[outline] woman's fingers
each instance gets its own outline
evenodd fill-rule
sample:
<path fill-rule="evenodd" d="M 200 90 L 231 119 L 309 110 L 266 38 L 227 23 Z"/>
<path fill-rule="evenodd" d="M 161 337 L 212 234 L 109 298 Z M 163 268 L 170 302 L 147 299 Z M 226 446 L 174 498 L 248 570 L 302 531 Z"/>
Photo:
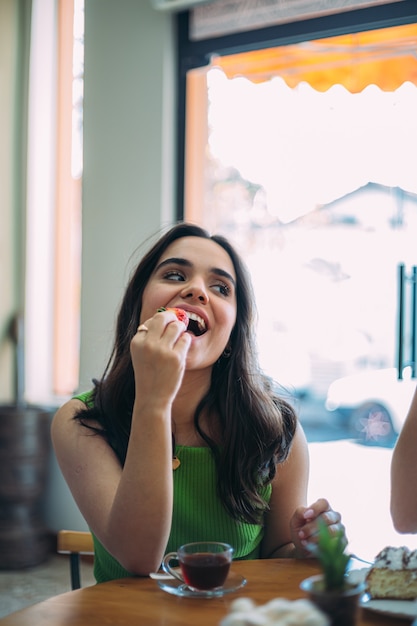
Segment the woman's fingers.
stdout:
<path fill-rule="evenodd" d="M 177 392 L 185 370 L 187 354 L 191 343 L 191 336 L 185 332 L 186 328 L 185 323 L 179 320 L 173 311 L 158 312 L 150 318 L 145 320 L 140 323 L 130 345 L 132 363 L 135 375 L 136 392 L 144 398 L 151 394 L 155 394 L 157 389 L 159 399 L 168 402 L 172 401 Z"/>
<path fill-rule="evenodd" d="M 300 507 L 294 515 L 292 524 L 294 543 L 305 551 L 313 553 L 312 546 L 315 546 L 318 540 L 319 526 L 319 520 L 323 521 L 327 526 L 331 534 L 343 533 L 346 544 L 347 544 L 344 525 L 341 521 L 341 516 L 339 512 L 333 510 L 326 499 L 320 499 L 310 506 L 306 508 Z"/>
<path fill-rule="evenodd" d="M 157 350 L 161 345 L 165 347 L 174 348 L 179 339 L 185 334 L 186 326 L 183 321 L 178 320 L 174 312 L 168 311 L 158 312 L 152 317 L 139 324 L 137 331 L 132 340 L 133 345 L 142 345 L 146 341 L 147 343 L 152 342 Z M 190 342 L 190 337 L 184 342 L 180 342 L 180 347 L 188 347 Z"/>

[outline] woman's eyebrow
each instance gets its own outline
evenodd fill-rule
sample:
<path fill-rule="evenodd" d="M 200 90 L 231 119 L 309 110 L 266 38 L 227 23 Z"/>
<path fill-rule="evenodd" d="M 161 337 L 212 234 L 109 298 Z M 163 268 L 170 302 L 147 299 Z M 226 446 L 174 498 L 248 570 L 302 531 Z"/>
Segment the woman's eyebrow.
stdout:
<path fill-rule="evenodd" d="M 164 267 L 164 266 L 174 264 L 185 267 L 193 267 L 193 263 L 186 259 L 179 257 L 171 257 L 173 258 L 168 258 L 159 263 L 155 271 L 157 271 Z M 223 277 L 227 279 L 236 287 L 236 282 L 234 278 L 226 271 L 220 268 L 213 267 L 208 270 L 212 273 Z"/>
<path fill-rule="evenodd" d="M 156 266 L 156 271 L 157 271 L 167 265 L 175 264 L 178 265 L 188 267 L 192 267 L 193 265 L 191 262 L 186 259 L 182 258 L 172 257 L 173 258 L 168 258 L 163 261 Z"/>
<path fill-rule="evenodd" d="M 216 274 L 223 277 L 227 279 L 232 283 L 234 287 L 236 286 L 236 282 L 232 276 L 229 273 L 222 269 L 213 267 L 210 271 L 214 274 Z"/>

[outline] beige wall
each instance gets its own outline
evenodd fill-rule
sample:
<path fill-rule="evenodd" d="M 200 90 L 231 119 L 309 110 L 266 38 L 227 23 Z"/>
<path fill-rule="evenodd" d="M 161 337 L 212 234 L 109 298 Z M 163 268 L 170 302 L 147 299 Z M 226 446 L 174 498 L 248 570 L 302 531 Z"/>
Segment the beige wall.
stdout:
<path fill-rule="evenodd" d="M 12 118 L 13 97 L 12 97 L 14 70 L 16 63 L 16 52 L 13 46 L 17 23 L 13 0 L 5 0 L 0 3 L 0 135 L 3 139 L 0 143 L 0 285 L 0 370 L 2 374 L 0 378 L 0 397 L 5 398 L 10 397 L 11 391 L 10 371 L 11 347 L 5 336 L 7 329 L 7 321 L 14 307 L 13 280 L 13 230 L 11 206 L 13 202 L 12 173 L 12 164 L 9 158 L 12 148 L 12 130 L 13 126 L 5 123 Z"/>
<path fill-rule="evenodd" d="M 115 314 L 131 268 L 130 257 L 140 244 L 174 216 L 174 194 L 173 190 L 175 113 L 174 82 L 174 45 L 171 15 L 155 11 L 148 0 L 85 0 L 85 49 L 84 144 L 81 346 L 80 389 L 89 388 L 92 378 L 100 375 L 108 355 L 113 333 Z"/>
<path fill-rule="evenodd" d="M 24 255 L 23 247 L 24 213 L 23 199 L 25 188 L 25 170 L 22 157 L 25 141 L 23 120 L 26 114 L 24 103 L 24 97 L 27 67 L 27 46 L 25 42 L 29 22 L 30 0 L 0 0 L 0 202 L 0 403 L 13 400 L 14 386 L 14 347 L 8 335 L 11 319 L 15 313 L 23 308 L 24 279 L 23 275 Z"/>

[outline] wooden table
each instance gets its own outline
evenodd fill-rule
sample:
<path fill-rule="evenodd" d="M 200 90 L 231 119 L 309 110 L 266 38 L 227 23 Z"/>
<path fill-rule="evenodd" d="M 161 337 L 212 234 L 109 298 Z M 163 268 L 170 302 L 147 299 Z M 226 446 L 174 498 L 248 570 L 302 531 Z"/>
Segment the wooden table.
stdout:
<path fill-rule="evenodd" d="M 242 561 L 233 562 L 232 571 L 247 578 L 247 584 L 237 592 L 219 598 L 207 599 L 186 598 L 174 596 L 160 589 L 156 581 L 149 578 L 126 578 L 84 588 L 59 595 L 0 619 L 1 626 L 108 626 L 197 626 L 217 626 L 222 618 L 228 613 L 231 602 L 237 597 L 250 597 L 260 605 L 276 597 L 294 599 L 306 596 L 299 588 L 300 580 L 318 572 L 317 563 L 312 560 L 273 559 L 269 560 Z M 358 626 L 373 624 L 397 626 L 405 626 L 412 621 L 388 617 L 362 609 Z"/>

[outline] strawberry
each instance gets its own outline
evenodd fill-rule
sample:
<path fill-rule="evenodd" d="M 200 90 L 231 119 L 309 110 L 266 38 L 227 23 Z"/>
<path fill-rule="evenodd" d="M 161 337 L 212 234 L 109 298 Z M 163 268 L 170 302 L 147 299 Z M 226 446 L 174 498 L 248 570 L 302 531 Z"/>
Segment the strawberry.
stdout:
<path fill-rule="evenodd" d="M 160 307 L 162 308 L 158 308 L 157 312 L 170 311 L 174 312 L 180 322 L 181 321 L 186 325 L 184 326 L 188 327 L 189 319 L 187 314 L 183 309 L 176 307 L 170 307 L 166 308 L 164 307 Z"/>

